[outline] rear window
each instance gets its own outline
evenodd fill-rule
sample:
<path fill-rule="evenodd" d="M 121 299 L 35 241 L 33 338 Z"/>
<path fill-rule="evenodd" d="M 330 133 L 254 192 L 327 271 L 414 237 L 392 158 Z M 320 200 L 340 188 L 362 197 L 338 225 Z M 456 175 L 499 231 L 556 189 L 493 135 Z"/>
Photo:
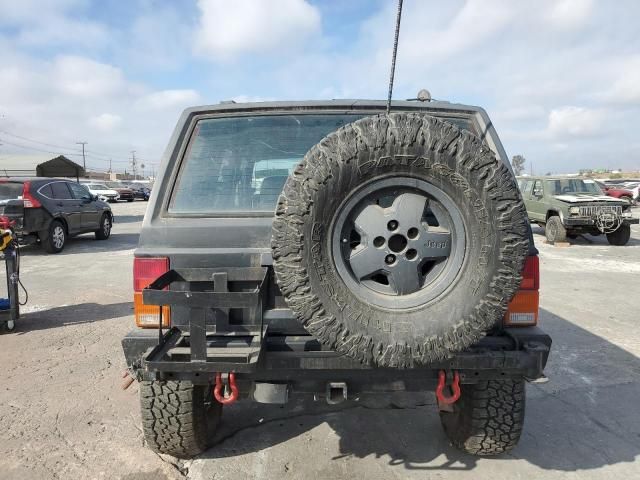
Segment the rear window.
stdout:
<path fill-rule="evenodd" d="M 310 148 L 328 134 L 366 115 L 360 114 L 292 114 L 209 119 L 199 121 L 180 169 L 168 210 L 171 214 L 222 214 L 236 212 L 273 212 L 279 195 L 288 176 Z M 460 119 L 448 120 L 467 130 L 470 122 Z"/>
<path fill-rule="evenodd" d="M 6 182 L 4 183 L 0 182 L 0 200 L 8 200 L 17 199 L 22 196 L 23 190 L 23 183 L 10 183 Z"/>

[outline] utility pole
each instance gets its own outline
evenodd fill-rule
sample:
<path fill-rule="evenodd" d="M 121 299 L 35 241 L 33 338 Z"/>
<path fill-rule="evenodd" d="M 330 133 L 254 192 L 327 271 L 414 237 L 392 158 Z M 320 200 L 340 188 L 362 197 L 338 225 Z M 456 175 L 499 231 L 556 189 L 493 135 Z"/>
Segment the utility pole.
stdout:
<path fill-rule="evenodd" d="M 81 142 L 76 142 L 76 144 L 78 144 L 82 145 L 82 150 L 83 164 L 83 168 L 85 171 L 85 175 L 86 173 L 86 168 L 85 149 L 85 145 L 89 142 L 83 141 Z"/>
<path fill-rule="evenodd" d="M 134 178 L 135 181 L 137 178 L 136 172 L 136 168 L 137 168 L 135 155 L 136 151 L 134 150 L 131 151 L 132 157 L 131 162 Z"/>

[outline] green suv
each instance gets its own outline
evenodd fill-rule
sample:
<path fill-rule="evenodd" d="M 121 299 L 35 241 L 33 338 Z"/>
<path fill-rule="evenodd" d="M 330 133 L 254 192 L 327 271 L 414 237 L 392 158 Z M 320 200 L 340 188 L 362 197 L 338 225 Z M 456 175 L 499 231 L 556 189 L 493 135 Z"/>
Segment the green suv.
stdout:
<path fill-rule="evenodd" d="M 530 221 L 545 227 L 545 234 L 548 242 L 563 242 L 567 237 L 574 238 L 580 234 L 588 233 L 594 235 L 606 234 L 609 243 L 613 245 L 626 245 L 630 238 L 630 225 L 639 223 L 637 218 L 632 218 L 631 207 L 628 202 L 605 195 L 594 180 L 568 177 L 518 177 L 518 183 L 523 196 Z"/>

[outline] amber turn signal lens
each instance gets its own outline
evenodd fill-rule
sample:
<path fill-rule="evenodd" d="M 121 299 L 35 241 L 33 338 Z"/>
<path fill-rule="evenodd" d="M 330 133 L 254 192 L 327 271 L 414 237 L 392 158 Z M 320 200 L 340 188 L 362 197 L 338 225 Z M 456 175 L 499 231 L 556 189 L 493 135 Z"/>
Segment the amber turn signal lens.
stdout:
<path fill-rule="evenodd" d="M 155 305 L 146 305 L 143 303 L 142 292 L 134 292 L 134 314 L 137 327 L 146 328 L 158 328 L 159 322 L 160 307 Z M 168 306 L 164 306 L 162 312 L 162 322 L 163 328 L 167 328 L 171 325 L 170 318 L 170 309 Z"/>
<path fill-rule="evenodd" d="M 537 325 L 538 320 L 539 298 L 539 292 L 536 290 L 519 290 L 515 295 L 510 303 L 507 311 L 505 315 L 504 322 L 506 326 L 532 326 Z"/>

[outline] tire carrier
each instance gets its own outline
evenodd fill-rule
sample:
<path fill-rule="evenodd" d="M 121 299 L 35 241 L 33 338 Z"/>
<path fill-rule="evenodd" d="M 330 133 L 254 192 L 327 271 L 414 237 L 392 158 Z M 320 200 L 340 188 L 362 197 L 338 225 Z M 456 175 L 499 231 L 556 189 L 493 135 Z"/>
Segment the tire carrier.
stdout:
<path fill-rule="evenodd" d="M 143 369 L 159 378 L 166 375 L 179 377 L 185 373 L 201 376 L 216 384 L 217 397 L 224 398 L 226 405 L 236 399 L 238 395 L 234 376 L 236 372 L 247 373 L 255 371 L 263 351 L 266 329 L 263 319 L 263 309 L 268 273 L 267 267 L 248 268 L 194 268 L 170 270 L 158 278 L 142 291 L 145 304 L 163 306 L 184 306 L 190 308 L 190 320 L 187 328 L 171 327 L 165 334 L 162 329 L 162 307 L 160 312 L 158 345 L 143 357 Z M 185 291 L 167 290 L 175 282 L 207 282 L 212 288 L 208 291 Z M 252 323 L 231 327 L 229 323 L 229 312 L 231 308 L 247 310 Z M 229 372 L 229 389 L 235 392 L 229 397 L 221 397 L 221 377 L 224 372 Z M 244 286 L 243 291 L 230 291 L 230 285 L 240 283 Z M 214 308 L 213 322 L 209 322 L 207 312 Z"/>

